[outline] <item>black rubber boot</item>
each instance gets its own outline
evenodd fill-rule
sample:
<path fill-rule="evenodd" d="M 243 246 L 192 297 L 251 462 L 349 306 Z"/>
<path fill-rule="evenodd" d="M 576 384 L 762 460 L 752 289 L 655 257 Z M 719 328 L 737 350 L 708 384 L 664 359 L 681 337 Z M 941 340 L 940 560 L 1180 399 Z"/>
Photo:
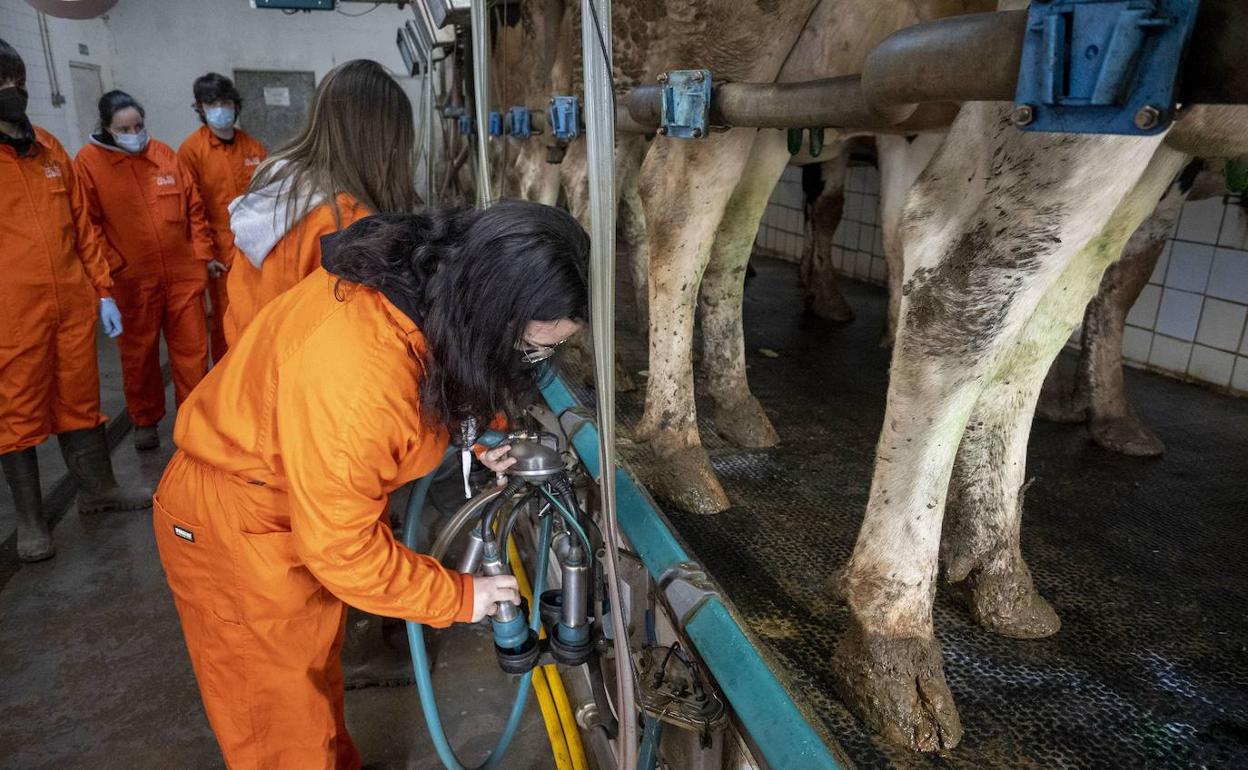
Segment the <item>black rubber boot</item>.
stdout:
<path fill-rule="evenodd" d="M 152 495 L 150 490 L 122 490 L 115 481 L 104 425 L 95 428 L 66 432 L 58 436 L 59 444 L 67 466 L 79 485 L 78 505 L 80 513 L 138 510 L 152 507 Z"/>
<path fill-rule="evenodd" d="M 51 535 L 43 515 L 40 480 L 36 451 L 34 447 L 0 456 L 0 463 L 14 499 L 17 513 L 17 546 L 18 558 L 23 562 L 36 562 L 51 558 L 55 553 Z"/>
<path fill-rule="evenodd" d="M 151 426 L 135 426 L 134 431 L 133 438 L 135 449 L 139 451 L 144 451 L 159 448 L 160 444 L 159 436 L 157 426 L 153 425 Z"/>

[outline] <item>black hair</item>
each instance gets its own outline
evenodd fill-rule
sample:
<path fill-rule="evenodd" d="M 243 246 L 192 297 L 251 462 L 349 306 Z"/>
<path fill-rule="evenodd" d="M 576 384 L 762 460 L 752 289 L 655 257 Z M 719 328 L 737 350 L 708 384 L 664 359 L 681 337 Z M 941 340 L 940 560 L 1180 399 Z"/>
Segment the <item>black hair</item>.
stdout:
<path fill-rule="evenodd" d="M 0 81 L 13 81 L 15 85 L 22 86 L 26 79 L 26 68 L 23 60 L 15 48 L 0 38 Z"/>
<path fill-rule="evenodd" d="M 385 214 L 361 219 L 340 234 L 324 257 L 325 268 L 343 280 L 378 289 L 417 322 L 427 342 L 421 388 L 422 420 L 451 429 L 465 418 L 474 417 L 483 426 L 499 413 L 514 414 L 522 401 L 531 394 L 538 369 L 523 362 L 517 346 L 529 321 L 588 320 L 588 235 L 572 216 L 563 210 L 526 201 L 503 201 L 485 210 L 458 208 L 426 211 L 418 214 Z M 346 296 L 340 283 L 339 297 Z"/>
<path fill-rule="evenodd" d="M 97 133 L 92 136 L 97 140 L 112 146 L 117 146 L 115 140 L 108 129 L 116 113 L 124 109 L 131 108 L 137 109 L 141 116 L 145 119 L 145 110 L 135 99 L 125 92 L 118 90 L 106 92 L 99 100 L 98 105 L 99 124 Z"/>
<path fill-rule="evenodd" d="M 195 101 L 194 108 L 203 121 L 204 116 L 200 105 L 217 102 L 230 101 L 234 102 L 236 114 L 241 113 L 242 103 L 242 98 L 231 79 L 215 72 L 210 72 L 194 80 L 193 93 Z"/>

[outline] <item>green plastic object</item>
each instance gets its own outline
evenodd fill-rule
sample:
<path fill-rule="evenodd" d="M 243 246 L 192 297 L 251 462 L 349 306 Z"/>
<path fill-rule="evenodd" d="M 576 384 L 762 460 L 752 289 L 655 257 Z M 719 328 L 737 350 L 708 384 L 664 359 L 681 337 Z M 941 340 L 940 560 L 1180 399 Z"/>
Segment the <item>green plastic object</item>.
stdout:
<path fill-rule="evenodd" d="M 818 158 L 824 147 L 825 137 L 824 128 L 811 128 L 809 131 L 809 147 L 811 158 Z"/>
<path fill-rule="evenodd" d="M 801 152 L 803 129 L 799 128 L 789 128 L 787 134 L 787 147 L 791 155 L 795 155 Z"/>

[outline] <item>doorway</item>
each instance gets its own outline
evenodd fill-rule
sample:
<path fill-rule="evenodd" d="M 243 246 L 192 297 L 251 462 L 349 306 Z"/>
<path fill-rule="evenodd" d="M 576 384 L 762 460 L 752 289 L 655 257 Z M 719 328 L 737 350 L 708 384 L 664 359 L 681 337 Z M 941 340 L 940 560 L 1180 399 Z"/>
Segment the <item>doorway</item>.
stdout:
<path fill-rule="evenodd" d="M 104 92 L 100 66 L 75 62 L 70 62 L 71 85 L 76 118 L 75 135 L 65 142 L 66 148 L 72 155 L 83 145 L 88 142 L 88 137 L 95 131 L 98 120 L 98 103 Z"/>

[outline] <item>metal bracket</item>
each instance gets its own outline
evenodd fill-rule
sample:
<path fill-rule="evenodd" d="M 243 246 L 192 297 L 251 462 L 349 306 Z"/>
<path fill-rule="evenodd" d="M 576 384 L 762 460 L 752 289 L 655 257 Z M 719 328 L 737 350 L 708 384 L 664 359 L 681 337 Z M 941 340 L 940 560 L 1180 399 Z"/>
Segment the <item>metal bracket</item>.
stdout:
<path fill-rule="evenodd" d="M 514 106 L 509 109 L 507 113 L 508 123 L 508 134 L 514 138 L 527 139 L 532 136 L 532 121 L 531 112 L 527 107 L 519 106 Z"/>
<path fill-rule="evenodd" d="M 675 138 L 701 138 L 706 136 L 709 130 L 709 115 L 712 92 L 712 78 L 709 69 L 694 70 L 676 70 L 660 75 L 659 80 L 663 85 L 659 134 Z"/>
<path fill-rule="evenodd" d="M 1183 54 L 1196 19 L 1199 0 L 1034 0 L 1030 7 L 1012 119 L 1018 127 L 1031 131 L 1150 135 L 1164 131 L 1174 119 L 1176 82 Z"/>
<path fill-rule="evenodd" d="M 681 562 L 668 569 L 660 577 L 657 584 L 663 593 L 679 627 L 683 629 L 692 616 L 711 598 L 718 598 L 722 595 L 703 567 L 695 562 Z"/>
<path fill-rule="evenodd" d="M 554 96 L 551 101 L 548 115 L 552 133 L 557 140 L 566 141 L 577 138 L 580 134 L 579 124 L 580 120 L 580 109 L 578 99 L 574 96 Z"/>
<path fill-rule="evenodd" d="M 488 131 L 490 136 L 495 137 L 502 137 L 504 125 L 502 113 L 495 111 L 491 111 L 488 115 Z"/>

